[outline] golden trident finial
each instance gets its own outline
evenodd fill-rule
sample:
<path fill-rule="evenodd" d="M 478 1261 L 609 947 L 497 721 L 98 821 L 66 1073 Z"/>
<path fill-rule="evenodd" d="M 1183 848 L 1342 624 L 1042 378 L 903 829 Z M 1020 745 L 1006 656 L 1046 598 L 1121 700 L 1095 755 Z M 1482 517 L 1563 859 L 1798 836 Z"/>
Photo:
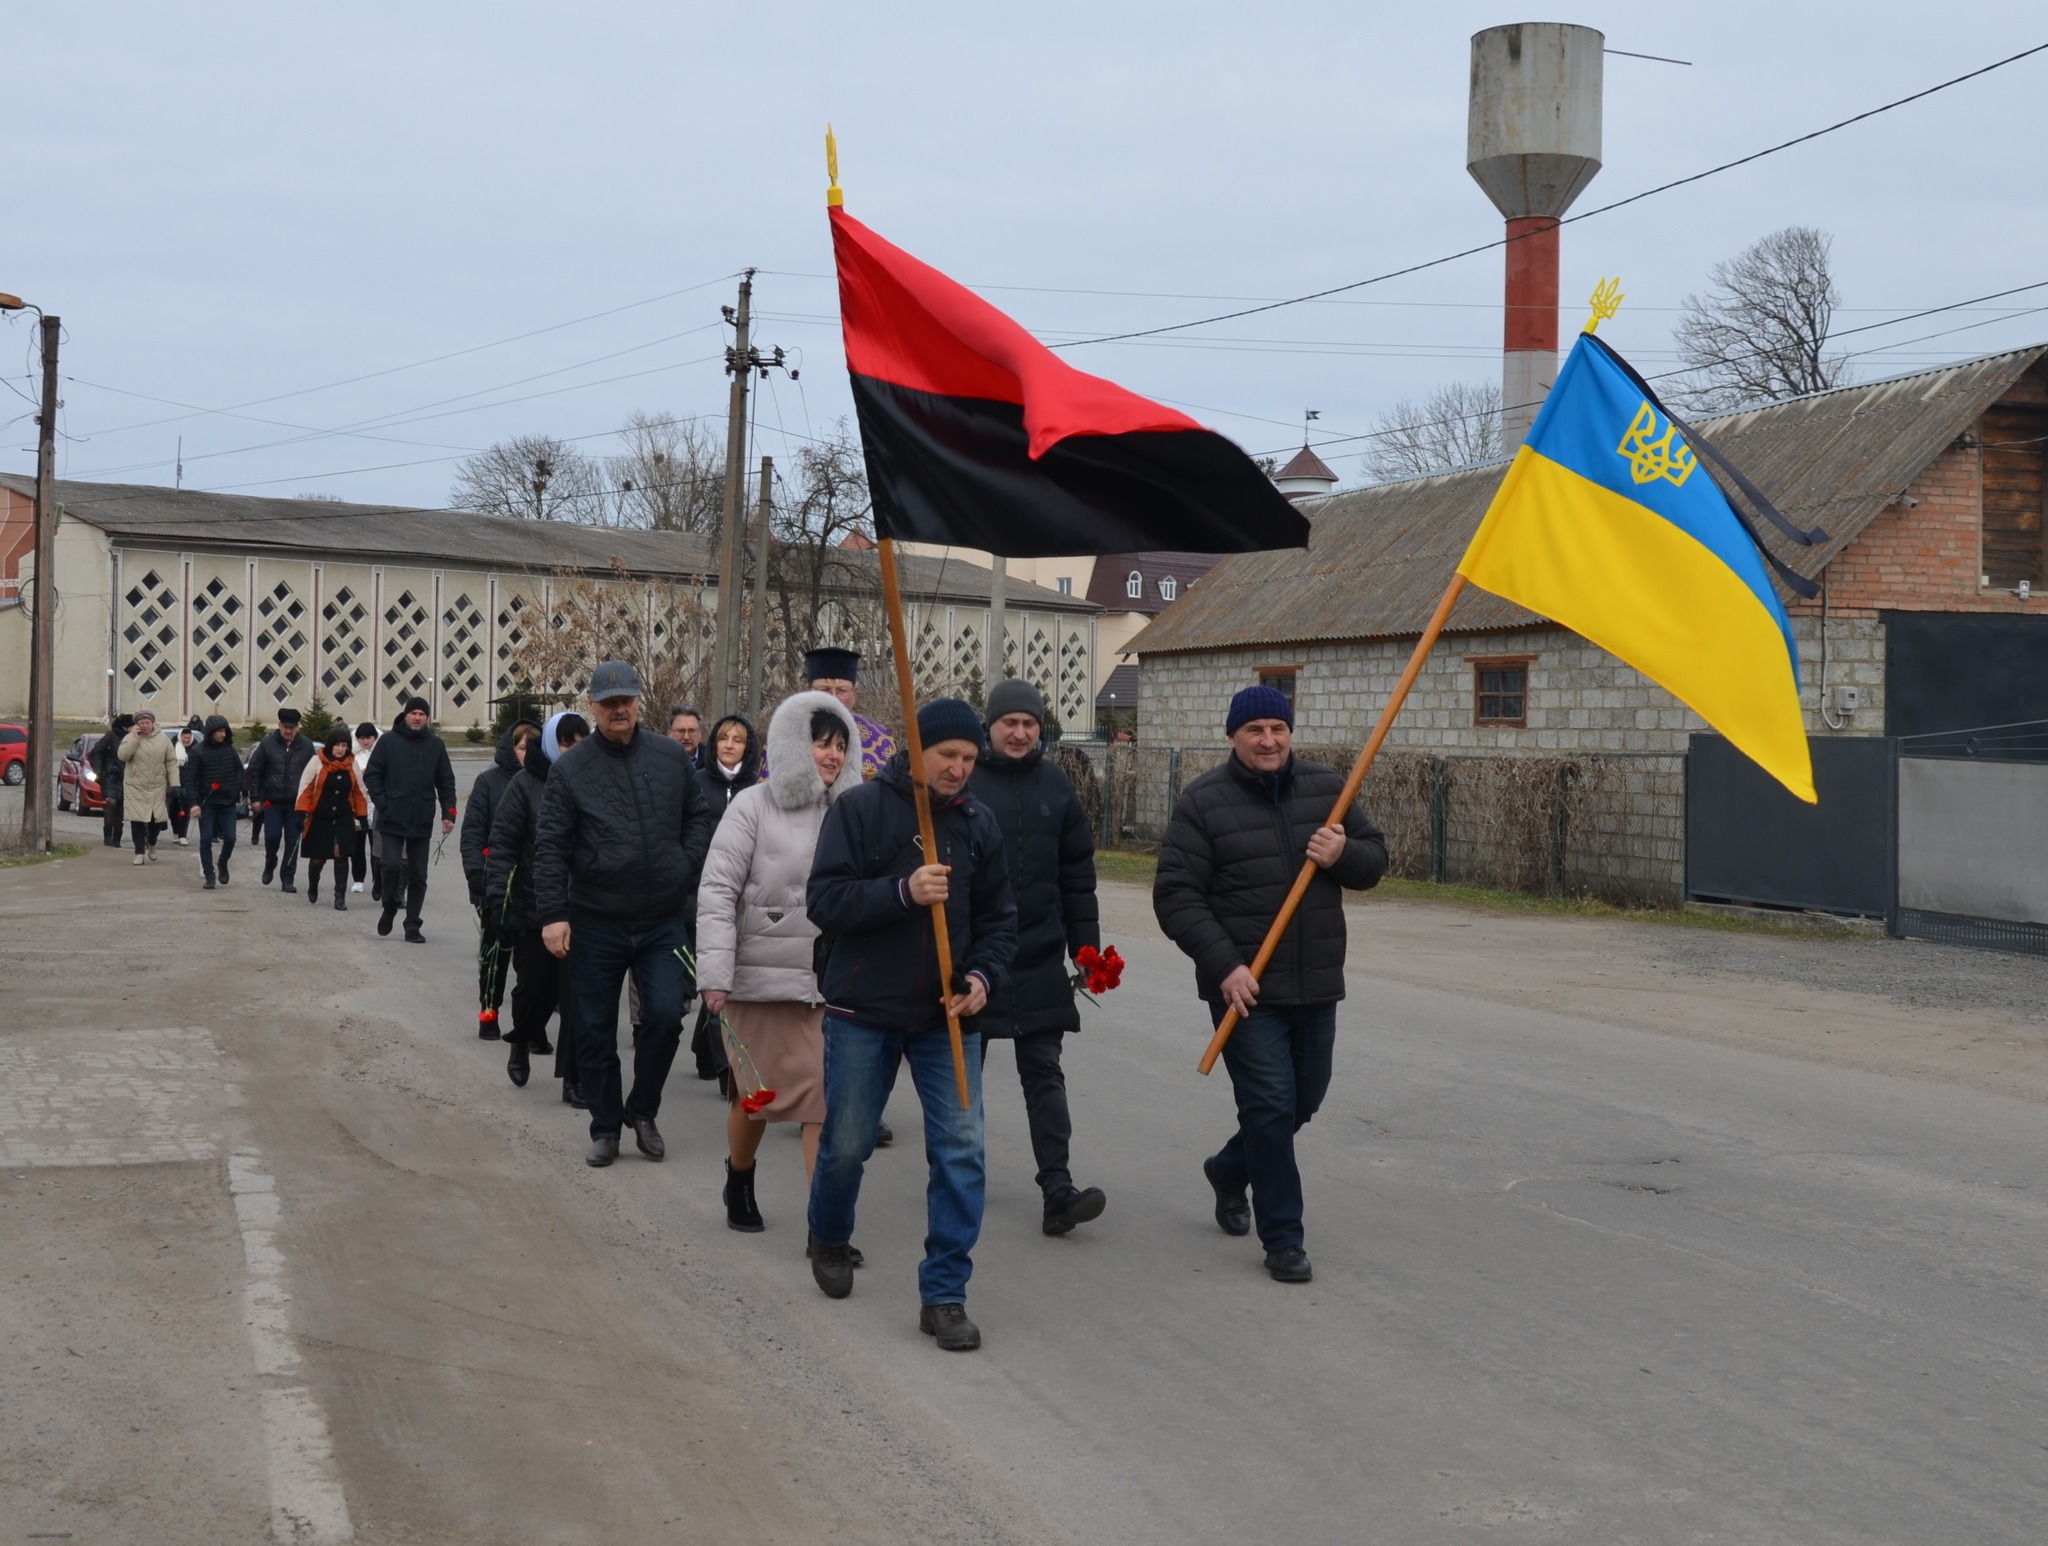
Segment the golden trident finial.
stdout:
<path fill-rule="evenodd" d="M 838 155 L 836 141 L 832 127 L 829 122 L 825 139 L 829 185 L 827 195 L 828 208 L 843 207 L 844 199 L 839 180 Z"/>
<path fill-rule="evenodd" d="M 1617 314 L 1625 297 L 1621 291 L 1619 276 L 1601 280 L 1588 300 L 1592 313 L 1582 331 L 1589 334 L 1596 333 L 1600 323 L 1611 318 Z"/>

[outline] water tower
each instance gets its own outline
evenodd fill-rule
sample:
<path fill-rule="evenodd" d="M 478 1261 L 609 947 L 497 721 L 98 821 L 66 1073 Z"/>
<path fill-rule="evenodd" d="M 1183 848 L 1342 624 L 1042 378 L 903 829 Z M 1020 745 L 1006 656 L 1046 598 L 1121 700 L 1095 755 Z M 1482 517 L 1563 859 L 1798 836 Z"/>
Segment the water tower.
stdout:
<path fill-rule="evenodd" d="M 1472 35 L 1467 168 L 1505 218 L 1507 235 L 1502 398 L 1502 453 L 1511 456 L 1521 444 L 1554 379 L 1558 352 L 1559 219 L 1600 169 L 1604 35 L 1593 28 L 1561 23 L 1525 23 L 1489 28 Z"/>

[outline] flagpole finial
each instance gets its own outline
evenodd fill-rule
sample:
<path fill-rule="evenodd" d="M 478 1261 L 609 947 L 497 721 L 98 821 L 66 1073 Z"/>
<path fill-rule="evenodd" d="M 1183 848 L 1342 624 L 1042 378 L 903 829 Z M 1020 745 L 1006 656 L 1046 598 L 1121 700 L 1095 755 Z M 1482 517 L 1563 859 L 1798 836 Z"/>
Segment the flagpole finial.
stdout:
<path fill-rule="evenodd" d="M 843 207 L 844 201 L 843 191 L 839 183 L 838 153 L 835 134 L 829 122 L 825 139 L 829 185 L 827 193 L 827 203 L 829 208 Z"/>
<path fill-rule="evenodd" d="M 1591 314 L 1583 330 L 1586 334 L 1595 334 L 1600 323 L 1617 314 L 1625 297 L 1621 290 L 1619 276 L 1601 280 L 1589 298 Z"/>

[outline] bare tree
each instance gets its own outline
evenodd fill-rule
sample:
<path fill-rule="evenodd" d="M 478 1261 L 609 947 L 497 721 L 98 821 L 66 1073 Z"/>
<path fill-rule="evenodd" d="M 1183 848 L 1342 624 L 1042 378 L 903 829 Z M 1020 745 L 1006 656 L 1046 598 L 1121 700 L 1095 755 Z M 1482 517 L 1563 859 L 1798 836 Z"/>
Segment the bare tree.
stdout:
<path fill-rule="evenodd" d="M 602 524 L 604 517 L 604 479 L 601 467 L 570 444 L 550 435 L 521 435 L 494 444 L 458 465 L 449 504 L 454 508 L 517 518 Z"/>
<path fill-rule="evenodd" d="M 1690 374 L 1675 395 L 1684 406 L 1700 411 L 1723 411 L 1754 403 L 1776 401 L 1837 386 L 1849 379 L 1845 355 L 1824 350 L 1833 314 L 1842 302 L 1830 270 L 1831 237 L 1811 227 L 1791 226 L 1767 235 L 1732 259 L 1713 264 L 1706 296 L 1688 295 L 1674 336 L 1679 356 Z"/>
<path fill-rule="evenodd" d="M 1362 458 L 1369 475 L 1381 481 L 1440 473 L 1498 458 L 1501 453 L 1501 388 L 1494 382 L 1460 382 L 1438 387 L 1418 402 L 1402 399 L 1380 417 Z"/>
<path fill-rule="evenodd" d="M 627 449 L 603 461 L 607 494 L 608 524 L 664 531 L 713 532 L 721 519 L 724 490 L 724 448 L 721 439 L 698 420 L 635 410 L 618 432 Z"/>
<path fill-rule="evenodd" d="M 544 703 L 576 705 L 597 662 L 612 657 L 633 663 L 642 679 L 648 704 L 701 699 L 709 680 L 708 642 L 713 609 L 700 582 L 638 579 L 615 557 L 608 576 L 563 569 L 550 583 L 548 615 L 534 618 L 524 631 L 524 639 L 508 663 L 521 691 Z"/>
<path fill-rule="evenodd" d="M 783 682 L 799 686 L 803 653 L 815 643 L 832 643 L 859 650 L 872 658 L 887 653 L 887 633 L 875 556 L 868 546 L 846 547 L 848 537 L 871 538 L 872 510 L 862 449 L 843 419 L 820 441 L 799 448 L 785 495 L 771 506 L 771 632 L 780 634 Z"/>

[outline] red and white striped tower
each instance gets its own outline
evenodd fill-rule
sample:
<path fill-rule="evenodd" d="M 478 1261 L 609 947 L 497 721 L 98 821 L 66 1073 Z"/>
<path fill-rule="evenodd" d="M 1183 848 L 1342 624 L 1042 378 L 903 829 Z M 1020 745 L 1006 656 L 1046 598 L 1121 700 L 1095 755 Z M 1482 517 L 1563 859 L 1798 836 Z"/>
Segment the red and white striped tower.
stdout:
<path fill-rule="evenodd" d="M 1559 220 L 1600 169 L 1603 34 L 1592 28 L 1560 23 L 1526 23 L 1489 28 L 1472 36 L 1467 169 L 1506 218 L 1507 245 L 1502 384 L 1502 454 L 1511 455 L 1520 446 L 1556 375 L 1558 350 Z"/>

